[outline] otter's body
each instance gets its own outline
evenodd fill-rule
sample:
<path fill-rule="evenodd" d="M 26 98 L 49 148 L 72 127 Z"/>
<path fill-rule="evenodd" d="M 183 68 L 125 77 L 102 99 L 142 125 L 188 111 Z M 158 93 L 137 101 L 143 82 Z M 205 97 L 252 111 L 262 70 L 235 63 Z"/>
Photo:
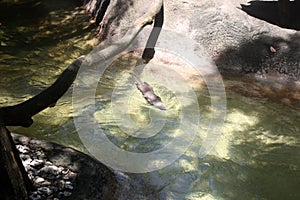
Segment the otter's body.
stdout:
<path fill-rule="evenodd" d="M 136 82 L 136 85 L 139 90 L 143 95 L 143 96 L 147 101 L 150 104 L 157 108 L 162 109 L 160 110 L 165 110 L 167 109 L 163 102 L 162 102 L 160 97 L 155 94 L 152 88 L 148 83 L 144 82 L 138 77 L 135 74 L 131 73 L 134 78 Z"/>

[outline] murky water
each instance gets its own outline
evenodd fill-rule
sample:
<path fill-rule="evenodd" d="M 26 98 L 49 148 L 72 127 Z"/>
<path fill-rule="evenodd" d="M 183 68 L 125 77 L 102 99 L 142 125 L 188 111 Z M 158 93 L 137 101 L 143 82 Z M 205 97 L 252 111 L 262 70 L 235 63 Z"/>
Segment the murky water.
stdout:
<path fill-rule="evenodd" d="M 194 121 L 194 112 L 200 112 L 201 119 L 196 129 L 196 136 L 194 142 L 180 159 L 168 166 L 160 170 L 143 174 L 119 173 L 118 178 L 122 185 L 116 195 L 120 199 L 300 199 L 300 111 L 296 108 L 283 105 L 260 98 L 255 99 L 242 96 L 232 91 L 226 91 L 227 99 L 227 116 L 222 131 L 222 135 L 213 151 L 203 158 L 197 156 L 207 130 L 211 115 L 210 97 L 206 87 L 195 89 L 197 105 L 188 111 L 192 114 L 185 116 L 188 121 Z M 33 18 L 30 13 L 21 13 L 23 20 L 5 19 L 1 10 L 0 43 L 0 106 L 12 105 L 21 102 L 33 96 L 49 86 L 68 65 L 80 55 L 87 54 L 96 42 L 90 33 L 92 29 L 88 22 L 88 17 L 78 10 L 75 15 L 73 11 L 75 5 L 61 9 L 57 7 L 46 7 L 44 3 L 34 5 L 45 10 Z M 95 95 L 95 111 L 92 115 L 110 140 L 117 146 L 125 150 L 136 152 L 150 152 L 161 148 L 176 136 L 182 122 L 180 114 L 183 107 L 176 96 L 189 96 L 188 89 L 176 89 L 182 93 L 175 93 L 149 75 L 141 77 L 153 85 L 156 92 L 168 106 L 168 111 L 160 111 L 148 105 L 136 88 L 130 74 L 135 64 L 134 58 L 123 56 L 108 68 L 98 83 Z M 56 142 L 86 151 L 79 138 L 73 119 L 78 116 L 72 113 L 72 87 L 57 104 L 54 108 L 49 108 L 34 117 L 34 123 L 30 128 L 10 127 L 12 131 L 25 135 Z M 124 123 L 123 119 L 129 116 L 135 124 L 131 127 L 128 121 Z M 148 127 L 147 134 L 154 130 L 152 135 L 142 135 Z M 139 137 L 128 136 L 127 132 L 133 133 Z M 123 102 L 125 106 L 119 106 L 118 102 Z M 60 22 L 64 22 L 64 26 L 60 26 Z"/>

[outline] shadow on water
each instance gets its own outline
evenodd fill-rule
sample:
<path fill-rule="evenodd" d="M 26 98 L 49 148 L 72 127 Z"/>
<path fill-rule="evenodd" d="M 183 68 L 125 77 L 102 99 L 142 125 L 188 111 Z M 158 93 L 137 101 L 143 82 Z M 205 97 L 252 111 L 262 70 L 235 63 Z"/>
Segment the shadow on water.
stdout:
<path fill-rule="evenodd" d="M 1 27 L 4 37 L 0 50 L 4 47 L 6 51 L 10 51 L 16 54 L 21 50 L 27 49 L 30 50 L 37 47 L 42 48 L 46 46 L 53 46 L 57 45 L 61 42 L 75 37 L 79 37 L 92 31 L 95 26 L 92 24 L 82 23 L 83 19 L 89 22 L 89 18 L 85 15 L 83 10 L 77 9 L 83 3 L 79 1 L 64 1 L 64 2 L 56 0 L 57 1 L 39 1 L 28 4 L 1 6 L 0 17 Z M 9 35 L 4 34 L 9 31 Z"/>
<path fill-rule="evenodd" d="M 8 95 L 9 97 L 1 99 L 1 103 L 7 103 L 13 100 L 10 98 L 18 95 L 24 98 L 28 98 L 38 93 L 43 89 L 52 84 L 63 70 L 76 58 L 83 54 L 87 54 L 97 42 L 95 38 L 95 30 L 89 21 L 89 18 L 82 9 L 78 8 L 79 1 L 37 1 L 32 3 L 17 5 L 11 4 L 7 5 L 1 4 L 0 21 L 0 49 L 1 91 L 4 96 Z M 17 103 L 20 99 L 16 99 L 13 103 Z M 11 13 L 16 13 L 12 17 Z"/>
<path fill-rule="evenodd" d="M 25 2 L 21 4 L 17 4 L 13 0 L 12 3 L 1 3 L 0 1 L 1 6 L 0 9 L 0 17 L 1 23 L 4 23 L 14 21 L 16 25 L 17 24 L 27 22 L 31 24 L 39 23 L 38 22 L 38 21 L 45 17 L 51 12 L 59 11 L 60 10 L 67 11 L 71 11 L 75 8 L 82 5 L 82 1 L 78 0 L 73 1 L 69 1 L 49 0 L 34 0 L 26 2 Z"/>

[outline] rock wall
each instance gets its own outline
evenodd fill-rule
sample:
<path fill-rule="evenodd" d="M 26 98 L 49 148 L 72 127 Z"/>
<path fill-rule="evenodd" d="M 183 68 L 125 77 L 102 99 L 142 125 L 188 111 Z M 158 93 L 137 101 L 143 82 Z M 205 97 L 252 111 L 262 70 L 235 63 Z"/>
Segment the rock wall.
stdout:
<path fill-rule="evenodd" d="M 298 60 L 299 50 L 300 36 L 297 31 L 281 28 L 250 16 L 241 9 L 241 4 L 247 4 L 247 0 L 234 0 L 230 1 L 212 0 L 180 0 L 176 1 L 172 0 L 165 0 L 165 19 L 163 28 L 178 32 L 194 39 L 207 50 L 217 65 L 222 74 L 249 74 L 262 75 L 266 74 L 279 75 L 296 81 L 300 77 L 299 58 Z M 119 40 L 133 24 L 135 20 L 144 14 L 156 1 L 132 0 L 112 0 L 109 5 L 104 18 L 100 25 L 101 35 L 105 38 L 114 41 Z M 96 0 L 89 1 L 96 3 Z"/>

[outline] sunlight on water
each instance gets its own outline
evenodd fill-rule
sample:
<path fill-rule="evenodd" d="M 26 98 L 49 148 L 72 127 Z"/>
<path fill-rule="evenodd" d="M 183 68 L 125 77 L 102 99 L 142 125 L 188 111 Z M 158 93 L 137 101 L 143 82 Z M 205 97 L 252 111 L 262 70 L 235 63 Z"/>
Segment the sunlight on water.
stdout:
<path fill-rule="evenodd" d="M 117 100 L 107 104 L 105 109 L 99 109 L 95 114 L 97 121 L 104 127 L 108 128 L 107 135 L 112 135 L 109 133 L 120 133 L 115 135 L 119 139 L 120 134 L 126 136 L 117 143 L 127 146 L 126 150 L 134 151 L 142 147 L 144 151 L 154 150 L 156 145 L 162 143 L 174 134 L 176 133 L 176 128 L 179 123 L 179 114 L 178 101 L 170 91 L 163 87 L 159 87 L 156 85 L 151 85 L 156 88 L 155 92 L 161 97 L 163 102 L 168 106 L 168 111 L 161 111 L 149 105 L 135 86 L 134 81 L 131 76 L 131 75 L 126 72 L 128 75 L 122 84 L 119 80 L 117 83 L 123 87 L 118 89 L 111 87 L 111 92 L 115 93 Z M 148 146 L 146 140 L 141 141 L 142 145 L 130 145 L 130 140 L 131 141 L 136 143 L 138 138 L 146 138 L 154 136 Z M 100 84 L 98 88 L 99 92 L 103 91 Z M 133 136 L 126 137 L 128 133 Z M 145 134 L 151 132 L 150 136 Z M 106 126 L 110 125 L 112 129 Z M 169 134 L 163 134 L 167 132 Z M 133 147 L 129 148 L 129 146 Z"/>

